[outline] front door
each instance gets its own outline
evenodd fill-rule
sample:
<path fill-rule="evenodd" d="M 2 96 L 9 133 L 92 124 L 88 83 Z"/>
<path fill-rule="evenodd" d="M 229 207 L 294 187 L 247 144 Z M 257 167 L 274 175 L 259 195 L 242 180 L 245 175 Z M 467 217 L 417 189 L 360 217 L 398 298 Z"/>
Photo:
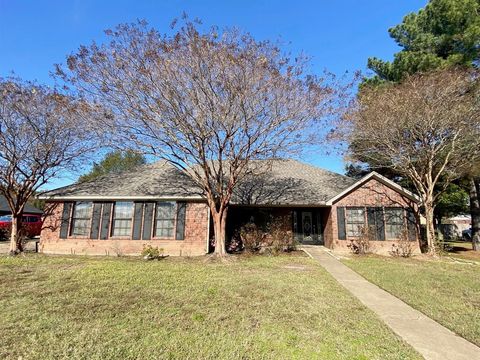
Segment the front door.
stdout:
<path fill-rule="evenodd" d="M 307 244 L 314 244 L 313 231 L 312 212 L 307 212 L 303 211 L 302 214 L 302 243 Z"/>
<path fill-rule="evenodd" d="M 323 238 L 321 216 L 321 211 L 316 209 L 307 209 L 301 210 L 294 211 L 294 224 L 293 228 L 297 241 L 303 244 L 323 244 Z"/>

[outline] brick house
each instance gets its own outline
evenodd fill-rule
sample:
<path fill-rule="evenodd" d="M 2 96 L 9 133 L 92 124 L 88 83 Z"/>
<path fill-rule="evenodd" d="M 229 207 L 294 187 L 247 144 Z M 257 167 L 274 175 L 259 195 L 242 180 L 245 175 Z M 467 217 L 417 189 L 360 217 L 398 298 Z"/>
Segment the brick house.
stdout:
<path fill-rule="evenodd" d="M 213 234 L 208 206 L 200 190 L 188 175 L 164 161 L 139 167 L 135 171 L 107 175 L 90 182 L 68 186 L 44 193 L 41 197 L 54 206 L 51 214 L 46 218 L 40 241 L 39 251 L 54 254 L 131 255 L 140 253 L 144 245 L 149 244 L 163 249 L 165 254 L 181 256 L 203 255 L 211 251 L 210 240 Z M 240 226 L 252 221 L 262 228 L 275 218 L 286 219 L 286 228 L 300 244 L 322 245 L 338 251 L 348 251 L 347 244 L 367 228 L 372 235 L 375 251 L 386 254 L 400 237 L 408 237 L 418 252 L 417 197 L 388 179 L 374 172 L 359 180 L 354 179 L 293 160 L 275 160 L 269 166 L 268 172 L 262 175 L 244 179 L 236 189 L 228 215 L 227 236 L 232 238 Z"/>

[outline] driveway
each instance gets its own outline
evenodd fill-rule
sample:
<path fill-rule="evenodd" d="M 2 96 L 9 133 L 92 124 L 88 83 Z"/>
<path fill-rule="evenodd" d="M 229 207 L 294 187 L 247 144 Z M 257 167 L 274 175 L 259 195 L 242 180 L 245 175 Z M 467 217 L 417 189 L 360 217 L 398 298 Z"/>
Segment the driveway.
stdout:
<path fill-rule="evenodd" d="M 27 240 L 27 241 L 25 245 L 25 250 L 28 252 L 35 252 L 36 248 L 35 244 L 37 240 L 38 242 L 39 240 L 38 236 L 37 238 L 35 238 Z M 5 254 L 9 252 L 9 241 L 0 241 L 0 254 Z"/>

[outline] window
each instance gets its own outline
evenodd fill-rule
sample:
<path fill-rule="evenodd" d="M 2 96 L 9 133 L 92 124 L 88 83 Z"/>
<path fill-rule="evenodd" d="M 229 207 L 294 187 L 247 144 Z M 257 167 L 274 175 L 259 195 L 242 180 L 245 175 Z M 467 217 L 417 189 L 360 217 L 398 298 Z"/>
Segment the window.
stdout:
<path fill-rule="evenodd" d="M 133 213 L 133 202 L 114 202 L 114 208 L 112 224 L 112 236 L 130 236 L 131 234 Z"/>
<path fill-rule="evenodd" d="M 156 206 L 156 216 L 155 233 L 155 237 L 162 238 L 174 238 L 175 210 L 175 202 L 159 202 Z"/>
<path fill-rule="evenodd" d="M 346 208 L 346 224 L 347 236 L 351 237 L 355 237 L 360 236 L 363 229 L 365 225 L 365 212 L 364 208 Z"/>
<path fill-rule="evenodd" d="M 40 217 L 32 216 L 24 216 L 22 219 L 23 222 L 26 223 L 35 223 L 40 221 Z"/>
<path fill-rule="evenodd" d="M 386 239 L 397 239 L 401 238 L 404 227 L 404 216 L 402 208 L 385 208 L 385 213 L 386 235 Z"/>
<path fill-rule="evenodd" d="M 73 214 L 72 219 L 72 226 L 71 235 L 78 236 L 87 236 L 89 232 L 92 212 L 92 202 L 76 202 L 74 206 Z"/>

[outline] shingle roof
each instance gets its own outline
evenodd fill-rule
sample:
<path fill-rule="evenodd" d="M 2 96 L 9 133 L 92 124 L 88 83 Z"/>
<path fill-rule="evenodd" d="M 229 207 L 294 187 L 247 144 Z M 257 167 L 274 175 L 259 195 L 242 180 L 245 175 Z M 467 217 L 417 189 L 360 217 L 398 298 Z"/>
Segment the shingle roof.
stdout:
<path fill-rule="evenodd" d="M 334 196 L 354 184 L 356 180 L 339 174 L 294 160 L 279 159 L 271 162 L 271 168 L 261 176 L 256 176 L 246 179 L 240 183 L 235 192 L 233 202 L 237 204 L 278 205 L 298 205 L 302 206 L 315 205 L 321 205 Z"/>
<path fill-rule="evenodd" d="M 321 205 L 334 196 L 355 183 L 354 179 L 294 160 L 279 160 L 271 161 L 267 172 L 261 175 L 250 176 L 244 179 L 238 186 L 232 200 L 234 204 L 280 205 Z M 94 199 L 98 197 L 115 199 L 142 198 L 177 198 L 200 198 L 201 192 L 188 175 L 165 161 L 141 166 L 132 171 L 115 174 L 109 174 L 89 182 L 69 186 L 47 192 L 42 197 L 81 199 Z"/>
<path fill-rule="evenodd" d="M 94 199 L 98 197 L 115 199 L 142 198 L 171 198 L 173 199 L 199 197 L 199 191 L 194 182 L 183 172 L 165 161 L 159 161 L 151 164 L 141 165 L 132 170 L 119 173 L 113 173 L 105 175 L 91 181 L 75 184 L 43 193 L 42 198 L 48 197 L 57 198 L 89 198 Z"/>
<path fill-rule="evenodd" d="M 1 195 L 0 196 L 0 213 L 11 213 L 11 211 L 8 205 L 8 203 L 5 197 Z M 35 207 L 28 204 L 26 204 L 24 209 L 24 213 L 37 214 L 41 214 L 44 212 L 43 211 Z"/>

